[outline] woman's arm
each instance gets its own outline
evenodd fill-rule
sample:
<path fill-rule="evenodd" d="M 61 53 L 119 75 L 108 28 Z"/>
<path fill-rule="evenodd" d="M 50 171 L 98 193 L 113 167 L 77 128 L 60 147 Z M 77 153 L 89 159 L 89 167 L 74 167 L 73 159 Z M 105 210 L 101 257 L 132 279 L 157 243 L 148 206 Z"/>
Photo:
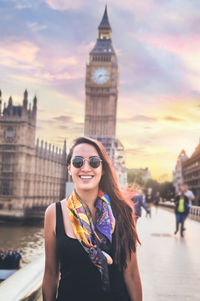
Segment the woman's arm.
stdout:
<path fill-rule="evenodd" d="M 47 209 L 45 213 L 44 225 L 45 247 L 45 269 L 42 286 L 43 301 L 55 301 L 56 297 L 57 289 L 59 281 L 59 265 L 56 252 L 56 236 L 55 232 L 56 216 L 55 204 L 51 204 Z"/>
<path fill-rule="evenodd" d="M 131 258 L 129 258 L 127 262 L 127 266 L 124 272 L 124 277 L 127 288 L 131 299 L 131 301 L 142 301 L 142 289 L 140 277 L 138 267 L 136 255 L 136 251 L 134 254 L 132 251 Z"/>

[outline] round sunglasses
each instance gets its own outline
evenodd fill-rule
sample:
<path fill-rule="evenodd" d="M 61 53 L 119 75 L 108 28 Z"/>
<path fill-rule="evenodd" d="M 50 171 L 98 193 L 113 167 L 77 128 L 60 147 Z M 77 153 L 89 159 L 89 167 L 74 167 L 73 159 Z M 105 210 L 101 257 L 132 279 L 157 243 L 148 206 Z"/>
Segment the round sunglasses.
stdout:
<path fill-rule="evenodd" d="M 75 156 L 77 157 L 72 158 L 72 163 L 75 168 L 81 168 L 83 166 L 84 162 L 84 161 L 88 161 L 90 166 L 93 168 L 98 168 L 100 165 L 102 161 L 99 157 L 95 156 L 93 156 L 89 158 L 84 158 L 80 156 Z"/>

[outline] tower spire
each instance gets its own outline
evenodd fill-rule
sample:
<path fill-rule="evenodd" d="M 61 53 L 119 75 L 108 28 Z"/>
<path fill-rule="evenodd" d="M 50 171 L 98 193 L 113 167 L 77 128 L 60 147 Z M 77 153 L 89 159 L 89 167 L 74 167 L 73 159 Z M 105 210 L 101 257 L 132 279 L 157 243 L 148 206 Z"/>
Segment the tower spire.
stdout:
<path fill-rule="evenodd" d="M 107 9 L 107 5 L 106 4 L 102 20 L 101 21 L 99 26 L 98 27 L 98 31 L 99 33 L 98 38 L 101 39 L 111 39 L 112 35 L 112 29 L 110 25 L 110 23 L 108 17 Z"/>
<path fill-rule="evenodd" d="M 98 29 L 111 29 L 111 27 L 109 21 L 107 11 L 107 5 L 106 3 L 104 14 L 99 26 Z"/>

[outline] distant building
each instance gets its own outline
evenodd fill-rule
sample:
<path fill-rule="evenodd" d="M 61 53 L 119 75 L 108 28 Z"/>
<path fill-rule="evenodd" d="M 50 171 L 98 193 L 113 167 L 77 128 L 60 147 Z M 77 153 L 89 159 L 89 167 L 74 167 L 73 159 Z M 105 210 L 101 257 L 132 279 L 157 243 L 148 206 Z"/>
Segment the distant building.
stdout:
<path fill-rule="evenodd" d="M 196 148 L 194 152 L 190 158 L 186 161 L 183 164 L 183 174 L 184 182 L 186 182 L 188 184 L 189 188 L 193 192 L 195 196 L 195 201 L 192 203 L 197 204 L 199 199 L 200 199 L 200 140 L 199 143 Z"/>
<path fill-rule="evenodd" d="M 141 175 L 143 181 L 147 181 L 148 179 L 152 179 L 152 177 L 150 171 L 148 167 L 144 168 L 134 168 L 128 169 L 129 171 L 137 173 Z"/>
<path fill-rule="evenodd" d="M 140 169 L 142 173 L 143 179 L 145 181 L 149 179 L 152 179 L 151 173 L 150 172 L 147 166 L 146 168 L 141 169 L 143 168 Z"/>
<path fill-rule="evenodd" d="M 86 93 L 85 110 L 85 114 L 84 135 L 95 139 L 102 143 L 106 150 L 116 170 L 120 184 L 124 186 L 124 179 L 126 178 L 126 174 L 122 175 L 126 170 L 123 165 L 121 167 L 117 162 L 118 151 L 122 156 L 123 147 L 120 141 L 116 137 L 116 124 L 117 104 L 118 94 L 119 74 L 119 70 L 117 56 L 112 44 L 112 29 L 109 21 L 106 6 L 103 17 L 98 28 L 98 38 L 93 48 L 89 54 L 89 62 L 86 66 L 85 95 Z M 120 181 L 123 177 L 123 182 Z"/>
<path fill-rule="evenodd" d="M 186 150 L 182 150 L 179 155 L 177 159 L 177 160 L 175 168 L 173 172 L 173 185 L 175 189 L 175 193 L 178 194 L 180 191 L 181 185 L 182 185 L 184 181 L 183 176 L 183 163 L 188 160 L 188 157 L 185 151 Z"/>
<path fill-rule="evenodd" d="M 64 141 L 63 150 L 59 149 L 53 145 L 42 142 L 44 141 L 39 142 L 39 138 L 35 144 L 37 105 L 37 99 L 35 96 L 32 104 L 28 102 L 28 92 L 24 91 L 24 97 L 22 105 L 14 105 L 11 96 L 9 99 L 8 104 L 4 103 L 4 108 L 2 108 L 1 91 L 0 92 L 0 206 L 1 210 L 7 211 L 7 215 L 23 217 L 37 215 L 38 208 L 45 208 L 51 203 L 60 200 L 65 197 L 65 189 L 67 172 L 66 165 L 66 142 Z"/>

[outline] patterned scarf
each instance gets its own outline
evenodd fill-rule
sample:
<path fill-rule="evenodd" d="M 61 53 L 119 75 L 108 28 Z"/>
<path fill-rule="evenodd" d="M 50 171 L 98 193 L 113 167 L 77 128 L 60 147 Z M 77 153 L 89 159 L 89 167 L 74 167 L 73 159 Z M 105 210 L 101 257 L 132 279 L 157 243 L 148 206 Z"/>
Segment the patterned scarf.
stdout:
<path fill-rule="evenodd" d="M 93 224 L 91 213 L 86 203 L 81 200 L 77 193 L 74 190 L 69 197 L 67 203 L 67 208 L 70 218 L 75 235 L 85 250 L 88 254 L 91 261 L 98 269 L 100 271 L 102 283 L 102 289 L 105 291 L 109 291 L 110 287 L 110 283 L 108 269 L 108 264 L 112 264 L 112 259 L 108 253 L 109 253 L 111 249 L 112 237 L 112 233 L 114 232 L 115 224 L 115 219 L 112 212 L 109 196 L 101 191 L 99 191 L 97 198 L 95 202 L 96 212 L 95 221 L 96 219 L 96 225 Z"/>

